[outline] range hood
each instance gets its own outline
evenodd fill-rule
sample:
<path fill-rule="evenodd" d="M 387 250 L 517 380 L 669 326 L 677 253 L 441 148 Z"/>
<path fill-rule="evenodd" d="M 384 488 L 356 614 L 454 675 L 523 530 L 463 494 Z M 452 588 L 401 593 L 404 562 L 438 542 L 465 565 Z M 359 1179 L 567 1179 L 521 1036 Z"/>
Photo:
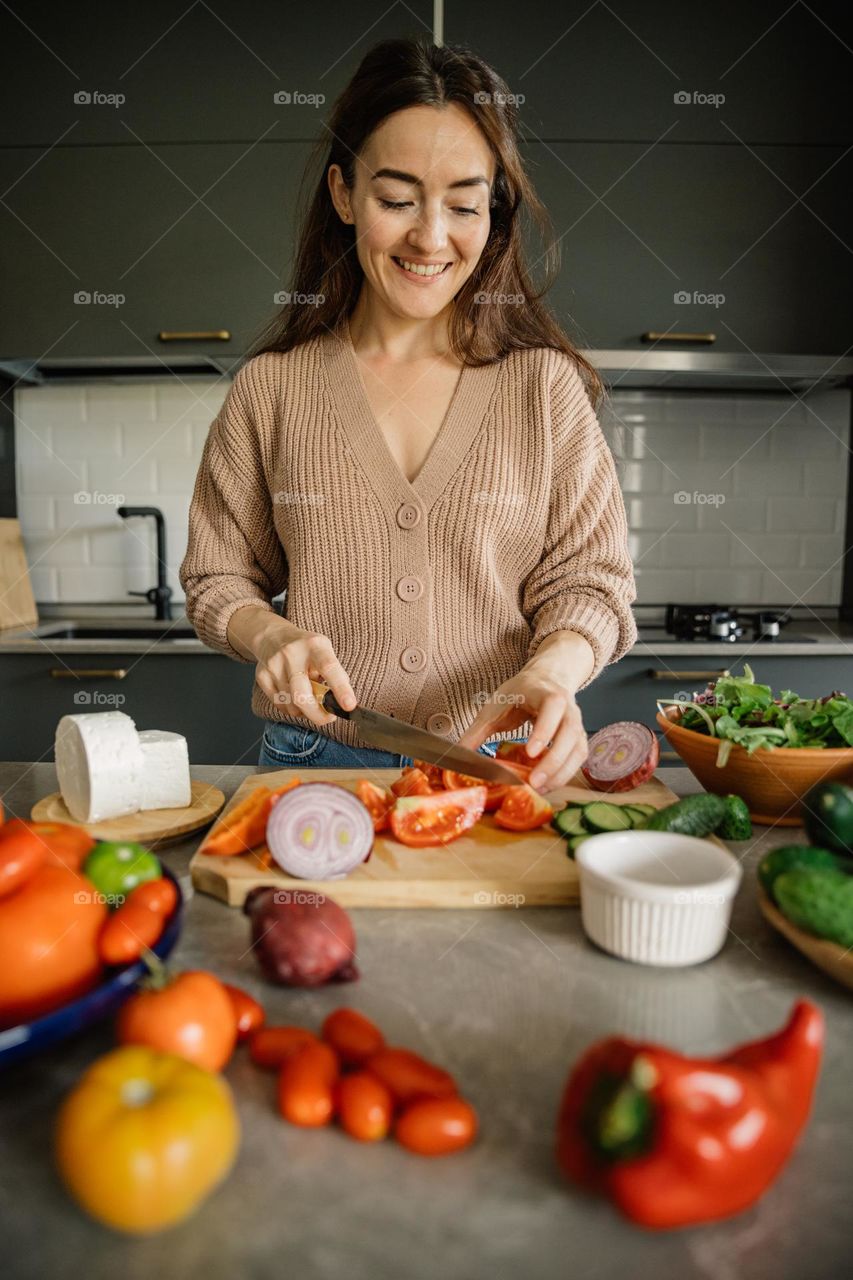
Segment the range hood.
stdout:
<path fill-rule="evenodd" d="M 631 389 L 691 389 L 782 392 L 787 391 L 801 392 L 853 385 L 853 357 L 658 350 L 611 350 L 589 349 L 583 353 L 598 370 L 610 390 Z"/>

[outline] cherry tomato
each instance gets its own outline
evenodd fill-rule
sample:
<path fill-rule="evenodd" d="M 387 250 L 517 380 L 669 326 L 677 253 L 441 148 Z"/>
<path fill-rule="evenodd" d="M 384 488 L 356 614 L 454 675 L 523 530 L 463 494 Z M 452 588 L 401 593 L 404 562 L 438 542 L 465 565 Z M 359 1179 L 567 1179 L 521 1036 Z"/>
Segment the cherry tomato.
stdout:
<path fill-rule="evenodd" d="M 428 1099 L 415 1102 L 404 1110 L 396 1122 L 394 1136 L 407 1149 L 419 1155 L 434 1156 L 450 1154 L 466 1147 L 474 1140 L 479 1125 L 476 1113 L 469 1103 L 458 1097 L 441 1099 Z"/>
<path fill-rule="evenodd" d="M 152 947 L 158 941 L 163 929 L 163 917 L 142 904 L 133 903 L 129 899 L 110 915 L 99 936 L 98 949 L 102 963 L 112 966 L 127 965 L 139 959 L 143 951 Z"/>
<path fill-rule="evenodd" d="M 258 1066 L 268 1069 L 280 1069 L 284 1063 L 298 1051 L 309 1044 L 318 1043 L 318 1039 L 310 1030 L 296 1026 L 283 1025 L 279 1026 L 263 1026 L 249 1037 L 249 1051 L 252 1061 Z"/>
<path fill-rule="evenodd" d="M 349 1136 L 361 1141 L 376 1141 L 385 1138 L 389 1132 L 393 1116 L 394 1102 L 389 1089 L 376 1077 L 364 1070 L 342 1076 L 337 1083 L 334 1094 L 335 1110 L 341 1126 Z"/>
<path fill-rule="evenodd" d="M 143 1045 L 163 1052 L 176 1054 L 209 1071 L 219 1072 L 231 1058 L 236 1039 L 236 1022 L 231 1001 L 221 982 L 211 974 L 203 971 L 187 971 L 167 981 L 163 986 L 140 990 L 120 1008 L 116 1026 L 118 1043 Z"/>
<path fill-rule="evenodd" d="M 321 1033 L 323 1040 L 335 1050 L 344 1064 L 360 1066 L 371 1056 L 386 1045 L 380 1029 L 364 1015 L 354 1009 L 340 1008 L 328 1015 L 323 1024 Z"/>
<path fill-rule="evenodd" d="M 388 790 L 364 779 L 357 781 L 356 794 L 371 814 L 374 824 L 374 831 L 377 833 L 388 828 L 390 811 L 393 806 L 395 798 Z"/>
<path fill-rule="evenodd" d="M 301 1047 L 292 1057 L 287 1059 L 281 1069 L 278 1084 L 278 1105 L 282 1116 L 293 1124 L 305 1127 L 320 1127 L 329 1123 L 334 1115 L 335 1086 L 340 1072 L 339 1060 L 331 1047 L 320 1041 Z"/>
<path fill-rule="evenodd" d="M 403 771 L 400 778 L 391 784 L 391 791 L 397 796 L 428 795 L 432 794 L 432 789 L 425 773 L 420 769 L 413 766 L 407 766 Z"/>
<path fill-rule="evenodd" d="M 547 823 L 553 816 L 554 810 L 547 800 L 526 783 L 519 786 L 508 788 L 507 793 L 500 807 L 494 814 L 495 823 L 507 829 L 517 831 L 531 830 Z"/>
<path fill-rule="evenodd" d="M 265 1013 L 262 1005 L 242 989 L 227 983 L 222 984 L 230 999 L 235 1017 L 238 1042 L 245 1041 L 255 1032 L 262 1027 L 265 1020 Z"/>
<path fill-rule="evenodd" d="M 132 891 L 128 897 L 128 901 L 138 906 L 143 906 L 159 915 L 164 919 L 171 915 L 177 903 L 178 893 L 175 884 L 164 875 L 140 885 Z"/>
<path fill-rule="evenodd" d="M 372 1056 L 365 1065 L 365 1069 L 382 1081 L 389 1089 L 397 1104 L 405 1105 L 423 1098 L 441 1099 L 457 1095 L 457 1088 L 452 1076 L 446 1071 L 407 1049 L 386 1047 Z"/>
<path fill-rule="evenodd" d="M 429 796 L 408 796 L 398 798 L 390 816 L 391 829 L 397 840 L 410 847 L 426 847 L 444 845 L 457 838 L 476 823 L 484 811 L 487 789 L 485 785 L 435 793 Z"/>
<path fill-rule="evenodd" d="M 30 824 L 33 830 L 37 832 L 45 845 L 49 864 L 64 866 L 74 871 L 80 870 L 83 862 L 97 842 L 83 827 L 67 823 L 40 822 Z"/>
<path fill-rule="evenodd" d="M 36 832 L 23 820 L 14 818 L 0 827 L 0 899 L 10 895 L 27 882 L 44 864 L 47 858 L 47 850 Z"/>

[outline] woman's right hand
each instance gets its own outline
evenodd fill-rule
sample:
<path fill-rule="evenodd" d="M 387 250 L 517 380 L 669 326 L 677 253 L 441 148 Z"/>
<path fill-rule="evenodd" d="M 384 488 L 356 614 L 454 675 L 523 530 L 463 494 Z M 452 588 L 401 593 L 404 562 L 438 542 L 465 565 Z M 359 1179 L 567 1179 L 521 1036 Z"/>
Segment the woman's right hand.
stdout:
<path fill-rule="evenodd" d="M 327 725 L 337 718 L 320 705 L 313 693 L 311 680 L 320 681 L 329 686 L 342 707 L 348 711 L 356 707 L 357 701 L 346 672 L 336 656 L 330 638 L 317 633 L 299 632 L 294 638 L 292 625 L 287 628 L 287 638 L 283 637 L 281 628 L 273 626 L 262 635 L 255 648 L 257 660 L 255 680 L 275 707 L 294 715 L 306 717 L 318 726 Z"/>

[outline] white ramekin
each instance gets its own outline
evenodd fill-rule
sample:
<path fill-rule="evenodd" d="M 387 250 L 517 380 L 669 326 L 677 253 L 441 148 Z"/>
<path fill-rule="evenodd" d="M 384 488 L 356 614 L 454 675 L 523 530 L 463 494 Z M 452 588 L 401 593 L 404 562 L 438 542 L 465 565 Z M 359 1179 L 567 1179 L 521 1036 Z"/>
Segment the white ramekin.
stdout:
<path fill-rule="evenodd" d="M 699 963 L 715 955 L 724 944 L 733 903 L 742 875 L 740 864 L 728 851 L 712 841 L 673 833 L 634 830 L 595 835 L 578 845 L 574 858 L 579 868 L 582 924 L 589 938 L 605 950 L 627 960 L 660 966 L 681 966 Z"/>

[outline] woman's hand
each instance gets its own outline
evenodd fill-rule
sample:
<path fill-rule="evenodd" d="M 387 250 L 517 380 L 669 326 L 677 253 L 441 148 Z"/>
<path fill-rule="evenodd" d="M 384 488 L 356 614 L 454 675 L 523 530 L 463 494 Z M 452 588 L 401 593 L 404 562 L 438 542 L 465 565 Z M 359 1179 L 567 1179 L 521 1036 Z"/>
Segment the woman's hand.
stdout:
<path fill-rule="evenodd" d="M 311 680 L 320 681 L 330 687 L 341 706 L 348 711 L 358 705 L 347 674 L 335 655 L 331 640 L 322 634 L 302 632 L 292 639 L 292 626 L 286 639 L 278 628 L 272 627 L 256 643 L 255 654 L 258 659 L 255 678 L 258 685 L 276 707 L 285 708 L 292 714 L 304 716 L 320 727 L 332 722 L 337 718 L 320 705 L 312 691 Z"/>
<path fill-rule="evenodd" d="M 476 750 L 485 741 L 497 733 L 512 729 L 532 719 L 533 729 L 526 744 L 527 752 L 535 766 L 529 783 L 544 794 L 570 782 L 588 755 L 588 742 L 575 694 L 578 683 L 591 671 L 594 654 L 587 641 L 574 633 L 560 632 L 543 641 L 534 657 L 516 676 L 505 682 L 488 697 L 471 725 L 459 739 L 459 744 Z"/>

